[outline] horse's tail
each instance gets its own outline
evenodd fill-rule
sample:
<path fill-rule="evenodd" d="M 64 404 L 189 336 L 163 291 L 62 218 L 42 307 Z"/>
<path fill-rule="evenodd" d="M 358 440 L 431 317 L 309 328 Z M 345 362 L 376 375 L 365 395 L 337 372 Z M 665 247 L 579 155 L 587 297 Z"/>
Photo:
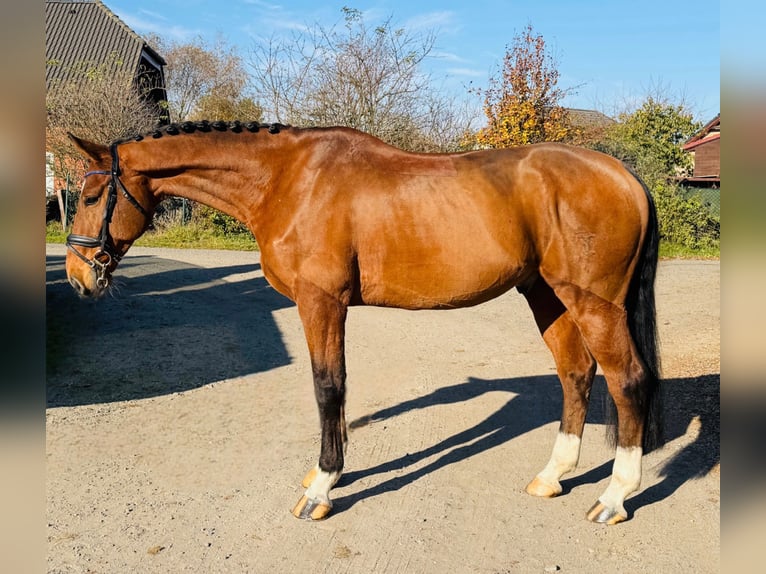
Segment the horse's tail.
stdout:
<path fill-rule="evenodd" d="M 662 446 L 664 442 L 660 362 L 656 318 L 655 293 L 654 289 L 659 250 L 659 229 L 655 205 L 650 192 L 645 184 L 636 174 L 632 172 L 645 191 L 649 207 L 649 218 L 641 255 L 634 272 L 626 301 L 629 329 L 634 342 L 647 370 L 647 379 L 645 383 L 643 398 L 646 415 L 643 440 L 643 449 L 645 453 Z M 616 442 L 616 409 L 609 393 L 607 393 L 607 421 L 608 435 L 612 442 Z"/>

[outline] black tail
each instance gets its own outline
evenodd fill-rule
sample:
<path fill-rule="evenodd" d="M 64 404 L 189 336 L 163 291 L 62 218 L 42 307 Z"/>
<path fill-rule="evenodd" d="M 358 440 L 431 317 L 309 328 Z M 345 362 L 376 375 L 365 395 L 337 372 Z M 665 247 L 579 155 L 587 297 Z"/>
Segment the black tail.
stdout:
<path fill-rule="evenodd" d="M 647 417 L 645 423 L 643 442 L 644 454 L 664 445 L 662 392 L 661 388 L 660 360 L 658 344 L 654 287 L 659 253 L 659 229 L 655 205 L 650 192 L 641 179 L 634 173 L 634 175 L 644 188 L 649 204 L 649 220 L 641 256 L 634 272 L 626 303 L 630 333 L 648 372 L 644 398 Z M 608 435 L 612 442 L 616 442 L 616 409 L 609 393 L 604 393 L 607 398 L 606 413 Z"/>

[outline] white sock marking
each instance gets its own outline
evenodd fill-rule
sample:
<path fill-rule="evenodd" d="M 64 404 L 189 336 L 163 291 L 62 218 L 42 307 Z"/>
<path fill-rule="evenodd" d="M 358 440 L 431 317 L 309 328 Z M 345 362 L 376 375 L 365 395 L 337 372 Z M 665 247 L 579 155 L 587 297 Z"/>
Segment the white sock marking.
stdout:
<path fill-rule="evenodd" d="M 576 435 L 559 432 L 556 438 L 550 459 L 545 468 L 538 474 L 538 478 L 547 484 L 557 484 L 559 480 L 565 473 L 570 472 L 575 469 L 579 460 L 581 443 L 581 438 Z"/>
<path fill-rule="evenodd" d="M 306 491 L 305 494 L 309 499 L 317 499 L 331 505 L 329 494 L 330 491 L 340 477 L 341 472 L 337 472 L 329 473 L 317 468 L 317 473 L 311 484 Z"/>
<path fill-rule="evenodd" d="M 618 510 L 621 514 L 626 514 L 623 504 L 626 497 L 640 487 L 642 458 L 643 451 L 641 447 L 617 447 L 614 461 L 612 477 L 606 490 L 599 499 L 605 506 Z"/>

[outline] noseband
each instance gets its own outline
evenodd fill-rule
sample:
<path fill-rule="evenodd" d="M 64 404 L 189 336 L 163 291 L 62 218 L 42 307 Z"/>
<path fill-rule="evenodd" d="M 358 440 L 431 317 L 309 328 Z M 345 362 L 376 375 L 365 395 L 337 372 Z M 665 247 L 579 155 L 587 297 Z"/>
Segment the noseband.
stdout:
<path fill-rule="evenodd" d="M 84 177 L 95 175 L 107 175 L 111 177 L 107 190 L 107 198 L 104 210 L 101 229 L 98 237 L 73 234 L 67 235 L 66 244 L 71 251 L 95 271 L 97 278 L 96 282 L 98 287 L 105 288 L 110 284 L 106 273 L 112 262 L 119 262 L 122 256 L 116 249 L 112 238 L 109 232 L 109 226 L 117 201 L 117 191 L 118 187 L 128 201 L 149 220 L 150 215 L 126 188 L 120 178 L 119 158 L 117 152 L 117 144 L 112 144 L 110 148 L 112 159 L 112 165 L 111 170 L 99 170 L 87 172 Z M 90 260 L 74 247 L 97 248 L 99 249 Z"/>

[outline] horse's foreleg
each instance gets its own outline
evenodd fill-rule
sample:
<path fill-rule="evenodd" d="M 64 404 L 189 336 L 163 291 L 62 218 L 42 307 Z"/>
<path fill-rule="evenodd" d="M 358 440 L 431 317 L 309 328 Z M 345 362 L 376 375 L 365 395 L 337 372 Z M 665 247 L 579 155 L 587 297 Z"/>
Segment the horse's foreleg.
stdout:
<path fill-rule="evenodd" d="M 579 460 L 581 441 L 589 400 L 590 392 L 596 368 L 595 361 L 585 345 L 582 335 L 566 309 L 542 278 L 538 278 L 534 285 L 523 292 L 532 310 L 539 329 L 555 360 L 563 392 L 563 405 L 561 422 L 550 459 L 544 469 L 527 485 L 526 490 L 531 495 L 543 497 L 554 497 L 562 492 L 560 477 L 575 469 Z"/>
<path fill-rule="evenodd" d="M 304 286 L 298 301 L 299 312 L 302 320 L 311 358 L 314 387 L 319 414 L 321 433 L 321 450 L 318 464 L 307 474 L 302 483 L 306 491 L 292 511 L 297 518 L 317 520 L 325 518 L 333 507 L 328 493 L 340 477 L 343 469 L 346 434 L 344 410 L 345 394 L 345 381 L 344 332 L 346 313 L 346 306 L 319 289 Z"/>
<path fill-rule="evenodd" d="M 343 449 L 344 455 L 346 451 L 348 443 L 347 426 L 345 416 L 345 405 L 341 405 L 340 414 L 340 424 Z M 320 470 L 318 464 L 310 470 L 304 477 L 301 484 L 304 488 L 309 488 L 317 477 Z"/>
<path fill-rule="evenodd" d="M 321 448 L 319 462 L 303 479 L 302 484 L 306 491 L 294 508 L 292 513 L 299 518 L 318 520 L 325 518 L 333 507 L 328 493 L 340 478 L 344 463 L 345 438 L 343 408 L 345 392 L 344 376 L 337 377 L 320 368 L 314 367 L 314 386 L 320 418 L 321 434 Z"/>

